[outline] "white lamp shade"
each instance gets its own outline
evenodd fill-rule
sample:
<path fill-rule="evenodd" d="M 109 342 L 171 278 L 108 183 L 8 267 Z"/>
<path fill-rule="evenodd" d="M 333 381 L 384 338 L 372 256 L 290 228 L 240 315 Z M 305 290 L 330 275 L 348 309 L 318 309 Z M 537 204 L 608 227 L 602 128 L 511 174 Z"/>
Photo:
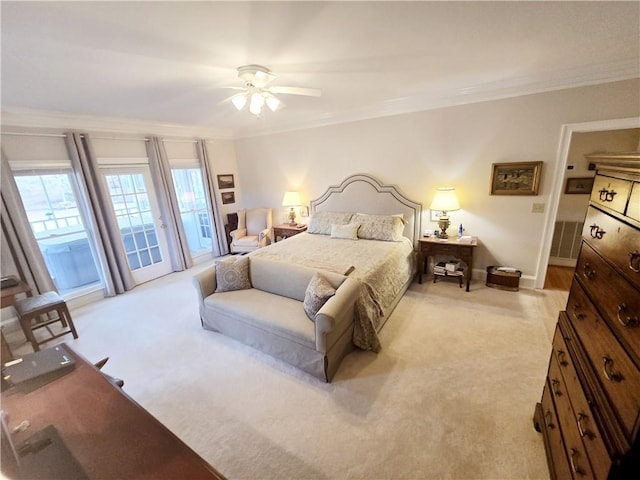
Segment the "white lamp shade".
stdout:
<path fill-rule="evenodd" d="M 266 103 L 268 107 L 269 107 L 271 111 L 275 111 L 278 107 L 280 103 L 280 100 L 274 96 L 270 94 L 269 93 L 266 97 Z"/>
<path fill-rule="evenodd" d="M 232 97 L 231 101 L 238 111 L 242 110 L 246 103 L 247 99 L 245 94 L 239 94 Z"/>
<path fill-rule="evenodd" d="M 436 189 L 436 193 L 430 207 L 431 210 L 447 212 L 452 211 L 459 210 L 460 208 L 459 202 L 457 197 L 456 192 L 454 187 L 441 187 Z"/>
<path fill-rule="evenodd" d="M 285 192 L 285 194 L 282 203 L 283 206 L 290 207 L 298 206 L 302 205 L 300 198 L 299 193 L 294 191 L 289 191 L 291 192 Z"/>
<path fill-rule="evenodd" d="M 265 100 L 261 93 L 252 93 L 250 102 L 249 110 L 252 114 L 256 115 L 260 115 L 263 106 L 265 102 Z"/>

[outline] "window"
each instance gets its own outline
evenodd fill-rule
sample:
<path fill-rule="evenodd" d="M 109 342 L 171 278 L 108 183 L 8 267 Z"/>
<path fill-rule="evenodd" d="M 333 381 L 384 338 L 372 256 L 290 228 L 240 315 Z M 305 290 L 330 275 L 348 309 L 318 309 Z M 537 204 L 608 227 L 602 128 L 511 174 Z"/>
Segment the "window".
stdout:
<path fill-rule="evenodd" d="M 190 250 L 193 256 L 211 252 L 212 246 L 212 233 L 210 217 L 207 206 L 202 175 L 200 168 L 172 168 L 172 174 L 174 186 L 179 205 L 181 217 Z"/>
<path fill-rule="evenodd" d="M 45 263 L 54 282 L 61 294 L 102 284 L 93 251 L 78 204 L 70 169 L 56 169 L 54 170 L 34 170 L 27 172 L 15 171 L 15 179 L 30 225 L 44 258 Z"/>

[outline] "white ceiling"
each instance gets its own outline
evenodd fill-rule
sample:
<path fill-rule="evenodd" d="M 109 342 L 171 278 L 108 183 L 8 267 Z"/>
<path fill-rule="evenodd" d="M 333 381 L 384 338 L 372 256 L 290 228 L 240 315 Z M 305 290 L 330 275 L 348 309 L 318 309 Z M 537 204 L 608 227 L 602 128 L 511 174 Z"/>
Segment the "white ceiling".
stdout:
<path fill-rule="evenodd" d="M 186 125 L 205 129 L 213 135 L 244 136 L 373 117 L 562 88 L 640 77 L 640 2 L 174 2 L 1 2 L 2 111 L 5 117 L 34 110 L 94 117 L 112 117 L 127 122 Z M 278 77 L 272 84 L 322 89 L 321 98 L 280 95 L 286 107 L 257 119 L 246 111 L 238 112 L 227 99 L 235 92 L 224 86 L 241 86 L 235 67 L 251 63 L 267 65 Z"/>

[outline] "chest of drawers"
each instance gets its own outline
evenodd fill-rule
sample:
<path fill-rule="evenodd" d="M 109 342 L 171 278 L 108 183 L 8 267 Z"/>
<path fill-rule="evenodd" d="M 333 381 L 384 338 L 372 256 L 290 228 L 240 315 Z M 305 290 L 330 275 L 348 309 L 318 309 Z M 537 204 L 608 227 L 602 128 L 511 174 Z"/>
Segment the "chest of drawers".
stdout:
<path fill-rule="evenodd" d="M 582 235 L 582 244 L 565 311 L 560 312 L 553 342 L 553 347 L 541 400 L 536 406 L 534 420 L 535 429 L 542 431 L 551 477 L 559 479 L 615 479 L 640 478 L 640 153 L 616 155 L 595 155 L 587 157 L 596 164 L 597 172 Z"/>

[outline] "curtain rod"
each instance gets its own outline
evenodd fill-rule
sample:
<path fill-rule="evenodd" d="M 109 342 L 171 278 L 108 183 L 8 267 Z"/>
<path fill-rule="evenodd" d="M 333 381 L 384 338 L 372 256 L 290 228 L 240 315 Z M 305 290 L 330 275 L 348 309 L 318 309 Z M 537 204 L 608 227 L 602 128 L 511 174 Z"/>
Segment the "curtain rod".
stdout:
<path fill-rule="evenodd" d="M 52 134 L 44 133 L 22 132 L 13 132 L 9 131 L 7 132 L 0 132 L 3 135 L 26 136 L 33 136 L 50 137 L 65 138 L 68 136 L 65 134 Z M 112 140 L 131 141 L 143 141 L 147 142 L 151 139 L 144 137 L 146 138 L 134 138 L 112 137 L 108 137 L 91 135 L 91 138 L 96 139 Z M 163 138 L 162 141 L 164 142 L 187 143 L 197 143 L 197 140 L 189 139 L 179 139 Z M 84 138 L 84 134 L 81 134 L 81 137 Z"/>
<path fill-rule="evenodd" d="M 20 132 L 8 132 L 2 131 L 4 132 L 0 132 L 3 135 L 25 136 L 33 136 L 52 137 L 65 138 L 68 136 L 65 134 L 52 134 L 42 133 Z"/>

